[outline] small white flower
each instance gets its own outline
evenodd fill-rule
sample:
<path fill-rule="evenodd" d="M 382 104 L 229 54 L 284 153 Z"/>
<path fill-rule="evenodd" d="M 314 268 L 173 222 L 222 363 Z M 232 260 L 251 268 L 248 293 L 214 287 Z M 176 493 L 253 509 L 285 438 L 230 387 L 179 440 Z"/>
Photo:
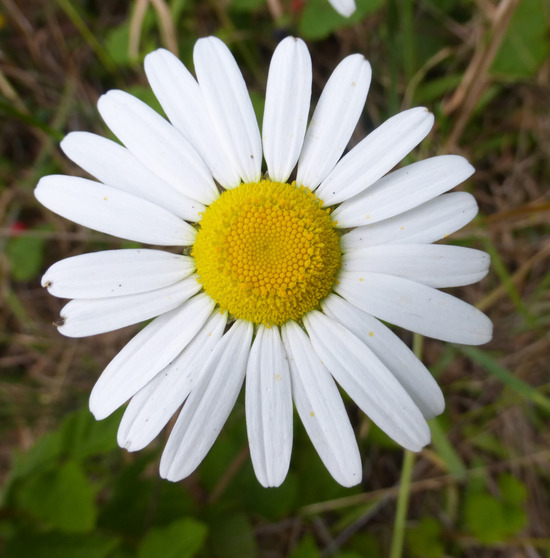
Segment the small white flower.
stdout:
<path fill-rule="evenodd" d="M 356 8 L 355 0 L 329 0 L 330 3 L 336 11 L 340 14 L 345 17 L 349 17 L 355 12 Z"/>
<path fill-rule="evenodd" d="M 281 485 L 288 471 L 292 444 L 293 402 L 314 445 L 333 478 L 346 487 L 362 481 L 361 457 L 336 381 L 380 428 L 404 447 L 417 452 L 431 440 L 427 420 L 444 410 L 443 394 L 425 367 L 382 320 L 440 340 L 477 345 L 491 339 L 492 323 L 477 309 L 437 289 L 470 284 L 486 276 L 490 258 L 480 250 L 432 244 L 467 224 L 478 212 L 474 198 L 466 192 L 445 193 L 469 177 L 474 169 L 459 156 L 437 156 L 386 174 L 428 134 L 434 118 L 425 108 L 413 108 L 392 117 L 341 158 L 363 109 L 372 75 L 368 62 L 359 54 L 346 57 L 330 76 L 308 126 L 312 73 L 309 53 L 303 41 L 287 37 L 275 50 L 269 72 L 261 136 L 244 80 L 228 48 L 216 37 L 197 41 L 194 54 L 197 81 L 177 58 L 163 49 L 152 53 L 145 60 L 146 74 L 171 123 L 129 94 L 114 90 L 99 98 L 99 113 L 125 146 L 86 132 L 72 132 L 60 144 L 67 156 L 100 181 L 56 175 L 42 178 L 34 194 L 43 205 L 74 222 L 115 236 L 152 245 L 180 246 L 180 254 L 151 249 L 127 249 L 81 255 L 57 262 L 46 272 L 42 283 L 55 296 L 74 299 L 61 310 L 60 332 L 71 337 L 92 335 L 156 318 L 135 336 L 109 364 L 92 391 L 89 408 L 100 420 L 131 399 L 117 434 L 120 445 L 133 452 L 149 444 L 183 404 L 160 462 L 161 475 L 175 482 L 191 474 L 209 451 L 225 422 L 246 379 L 246 417 L 252 461 L 259 481 L 266 486 Z M 297 164 L 296 182 L 287 182 Z M 261 173 L 264 157 L 268 174 Z"/>

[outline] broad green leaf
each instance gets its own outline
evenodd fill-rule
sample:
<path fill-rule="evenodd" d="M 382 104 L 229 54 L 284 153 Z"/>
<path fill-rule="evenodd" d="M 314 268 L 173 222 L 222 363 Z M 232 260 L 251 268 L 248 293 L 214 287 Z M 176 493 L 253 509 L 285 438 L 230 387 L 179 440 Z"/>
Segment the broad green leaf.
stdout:
<path fill-rule="evenodd" d="M 503 474 L 498 479 L 499 494 L 495 495 L 489 493 L 485 486 L 471 483 L 466 493 L 464 508 L 464 519 L 467 529 L 480 541 L 487 544 L 504 541 L 515 535 L 525 526 L 527 519 L 525 508 L 525 504 L 527 497 L 527 491 L 523 483 L 511 475 Z"/>
<path fill-rule="evenodd" d="M 137 61 L 132 59 L 129 57 L 129 42 L 130 26 L 128 21 L 124 21 L 122 24 L 109 30 L 106 35 L 104 41 L 104 45 L 107 52 L 116 64 L 122 67 L 130 66 Z"/>
<path fill-rule="evenodd" d="M 6 248 L 6 254 L 10 263 L 11 275 L 16 281 L 28 281 L 38 276 L 43 268 L 43 261 L 44 249 L 46 245 L 46 239 L 42 238 L 36 238 L 25 236 L 14 236 L 8 242 Z"/>
<path fill-rule="evenodd" d="M 550 29 L 550 11 L 546 0 L 522 0 L 518 5 L 511 19 L 507 32 L 491 68 L 491 73 L 511 79 L 527 79 L 536 73 L 547 58 L 550 52 L 550 42 L 547 37 Z"/>
<path fill-rule="evenodd" d="M 60 466 L 28 477 L 18 486 L 15 495 L 16 505 L 43 523 L 58 530 L 69 533 L 88 532 L 94 527 L 97 513 L 94 492 L 80 465 L 74 461 L 69 461 Z"/>
<path fill-rule="evenodd" d="M 64 453 L 76 459 L 82 459 L 94 455 L 98 455 L 111 451 L 117 447 L 116 435 L 121 416 L 121 411 L 115 413 L 103 421 L 96 421 L 86 406 L 79 410 L 69 416 L 64 422 L 60 428 Z"/>
<path fill-rule="evenodd" d="M 89 534 L 81 535 L 54 533 L 37 534 L 33 533 L 23 533 L 7 542 L 6 549 L 6 558 L 110 558 L 118 543 L 117 539 L 97 534 Z"/>
<path fill-rule="evenodd" d="M 206 525 L 192 518 L 182 518 L 165 527 L 154 528 L 149 531 L 140 545 L 138 553 L 138 558 L 191 558 L 197 554 L 202 548 L 206 538 L 207 533 L 207 529 Z"/>
<path fill-rule="evenodd" d="M 412 558 L 438 558 L 444 555 L 444 546 L 442 542 L 442 530 L 440 522 L 432 516 L 425 516 L 414 526 L 407 529 L 406 540 L 408 549 Z"/>
<path fill-rule="evenodd" d="M 12 486 L 17 479 L 24 477 L 38 470 L 44 470 L 50 468 L 55 461 L 61 455 L 62 447 L 62 438 L 59 431 L 54 431 L 42 436 L 26 453 L 14 452 L 13 464 L 8 478 L 2 487 L 1 502 L 3 506 L 11 493 Z"/>

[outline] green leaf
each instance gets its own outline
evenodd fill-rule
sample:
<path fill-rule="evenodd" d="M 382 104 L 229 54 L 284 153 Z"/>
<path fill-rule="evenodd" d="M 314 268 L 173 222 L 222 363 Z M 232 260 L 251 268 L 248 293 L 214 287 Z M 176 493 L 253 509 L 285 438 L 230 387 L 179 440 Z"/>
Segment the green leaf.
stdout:
<path fill-rule="evenodd" d="M 202 549 L 207 533 L 207 529 L 206 525 L 192 518 L 182 518 L 165 527 L 151 529 L 146 536 L 139 547 L 138 558 L 191 558 Z"/>
<path fill-rule="evenodd" d="M 109 30 L 106 34 L 104 41 L 104 45 L 107 52 L 114 62 L 119 66 L 124 67 L 130 66 L 137 61 L 136 60 L 132 60 L 129 55 L 129 44 L 130 26 L 128 21 L 124 21 L 122 24 Z"/>
<path fill-rule="evenodd" d="M 523 79 L 534 76 L 549 55 L 550 43 L 547 37 L 550 26 L 548 7 L 545 0 L 522 0 L 518 5 L 512 17 L 507 32 L 491 68 L 491 73 L 511 79 Z"/>
<path fill-rule="evenodd" d="M 9 240 L 6 247 L 6 254 L 10 263 L 11 275 L 16 281 L 28 281 L 34 278 L 40 273 L 43 268 L 43 258 L 46 241 L 44 238 L 36 238 L 24 236 L 16 236 Z"/>
<path fill-rule="evenodd" d="M 442 541 L 442 529 L 440 523 L 434 518 L 430 516 L 422 517 L 417 525 L 408 529 L 406 535 L 407 547 L 412 557 L 417 558 L 438 558 L 444 555 L 445 550 Z"/>
<path fill-rule="evenodd" d="M 256 542 L 252 527 L 246 516 L 242 514 L 229 514 L 218 518 L 211 524 L 209 541 L 215 558 L 255 558 L 257 554 Z"/>
<path fill-rule="evenodd" d="M 480 541 L 484 543 L 489 543 L 502 541 L 506 536 L 507 530 L 502 503 L 486 492 L 468 492 L 466 496 L 464 514 L 465 512 L 465 524 L 469 531 Z"/>
<path fill-rule="evenodd" d="M 27 477 L 17 489 L 15 496 L 17 506 L 26 511 L 40 521 L 49 526 L 68 533 L 85 532 L 89 531 L 94 527 L 97 513 L 95 502 L 94 492 L 80 465 L 74 461 L 70 461 L 52 470 Z"/>
<path fill-rule="evenodd" d="M 339 28 L 348 27 L 360 21 L 367 15 L 377 10 L 384 5 L 385 0 L 356 0 L 357 9 L 350 18 L 346 18 L 337 13 L 327 0 L 308 0 L 303 11 L 299 24 L 299 34 L 306 39 L 323 39 Z"/>
<path fill-rule="evenodd" d="M 499 476 L 498 483 L 500 494 L 496 497 L 489 493 L 483 485 L 471 484 L 466 493 L 464 511 L 465 524 L 469 531 L 480 541 L 487 544 L 503 541 L 517 534 L 527 523 L 525 504 L 527 497 L 527 490 L 523 483 L 511 475 L 504 474 Z"/>
<path fill-rule="evenodd" d="M 50 467 L 60 455 L 62 450 L 62 441 L 60 432 L 56 431 L 47 434 L 42 437 L 25 453 L 14 452 L 13 465 L 8 478 L 2 488 L 1 502 L 3 506 L 11 493 L 13 484 L 17 479 L 22 478 L 38 470 L 43 470 Z"/>
<path fill-rule="evenodd" d="M 117 448 L 116 435 L 121 416 L 121 411 L 115 413 L 103 421 L 96 421 L 86 406 L 69 416 L 63 423 L 60 429 L 64 453 L 75 459 L 82 459 L 90 456 L 102 454 Z"/>
<path fill-rule="evenodd" d="M 527 490 L 525 484 L 511 474 L 502 474 L 498 480 L 498 485 L 504 500 L 509 503 L 515 505 L 523 505 L 527 500 Z"/>
<path fill-rule="evenodd" d="M 20 558 L 24 557 L 35 558 L 109 558 L 118 544 L 117 539 L 111 538 L 96 534 L 82 535 L 73 535 L 56 533 L 36 534 L 23 533 L 10 540 L 6 546 L 6 558 Z"/>

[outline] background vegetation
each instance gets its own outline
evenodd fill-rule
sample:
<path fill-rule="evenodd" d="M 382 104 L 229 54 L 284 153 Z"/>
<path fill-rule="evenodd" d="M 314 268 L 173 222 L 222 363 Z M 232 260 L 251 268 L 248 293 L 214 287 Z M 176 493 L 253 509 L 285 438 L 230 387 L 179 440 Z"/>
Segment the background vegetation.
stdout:
<path fill-rule="evenodd" d="M 282 488 L 265 490 L 256 482 L 248 456 L 243 401 L 239 402 L 209 456 L 193 477 L 175 485 L 159 479 L 157 469 L 165 434 L 144 451 L 131 455 L 115 446 L 119 415 L 96 424 L 87 410 L 87 398 L 96 377 L 137 328 L 80 340 L 63 338 L 51 324 L 62 304 L 40 288 L 40 275 L 53 261 L 76 254 L 129 244 L 76 226 L 37 205 L 32 192 L 40 176 L 51 173 L 81 174 L 59 151 L 58 142 L 71 129 L 108 133 L 94 108 L 99 95 L 112 88 L 123 88 L 157 107 L 142 70 L 143 55 L 162 45 L 191 65 L 193 41 L 212 33 L 227 41 L 243 69 L 257 112 L 261 113 L 269 59 L 279 39 L 290 33 L 307 40 L 314 63 L 314 99 L 340 58 L 356 51 L 364 54 L 373 65 L 373 85 L 353 142 L 400 109 L 423 104 L 436 113 L 436 128 L 414 155 L 415 159 L 441 153 L 462 153 L 478 170 L 463 187 L 477 197 L 481 215 L 450 241 L 487 250 L 493 261 L 490 275 L 480 283 L 454 292 L 489 314 L 495 325 L 494 341 L 480 348 L 466 348 L 425 339 L 422 356 L 443 388 L 448 405 L 444 415 L 432 422 L 434 442 L 414 460 L 402 555 L 413 557 L 550 557 L 550 385 L 548 380 L 550 304 L 550 74 L 549 51 L 550 5 L 544 0 L 359 0 L 357 13 L 348 21 L 335 14 L 326 0 L 111 0 L 0 0 L 0 310 L 4 327 L 0 333 L 0 554 L 9 558 L 165 558 L 212 557 L 373 558 L 396 555 L 394 521 L 403 452 L 351 404 L 348 409 L 359 440 L 364 466 L 364 485 L 351 489 L 340 488 L 328 475 L 298 423 L 290 473 Z"/>

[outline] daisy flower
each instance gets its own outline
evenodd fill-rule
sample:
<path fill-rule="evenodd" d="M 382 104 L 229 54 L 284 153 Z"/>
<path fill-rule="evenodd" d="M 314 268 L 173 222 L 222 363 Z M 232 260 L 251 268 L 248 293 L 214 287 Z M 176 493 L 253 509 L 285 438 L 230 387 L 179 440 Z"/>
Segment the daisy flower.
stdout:
<path fill-rule="evenodd" d="M 200 39 L 193 48 L 196 79 L 174 55 L 161 48 L 145 59 L 146 75 L 169 121 L 131 95 L 115 89 L 100 97 L 99 113 L 123 145 L 87 132 L 71 132 L 60 144 L 67 156 L 99 181 L 59 175 L 42 177 L 34 194 L 49 209 L 81 225 L 139 243 L 176 248 L 169 251 L 150 248 L 113 250 L 70 257 L 54 264 L 44 275 L 43 284 L 53 296 L 73 299 L 61 310 L 59 332 L 70 337 L 94 335 L 154 318 L 111 361 L 91 392 L 90 409 L 98 420 L 106 417 L 130 399 L 118 431 L 118 443 L 132 452 L 149 444 L 181 407 L 160 461 L 160 475 L 175 482 L 191 474 L 209 451 L 234 406 L 244 382 L 248 441 L 255 474 L 264 486 L 280 486 L 288 472 L 292 444 L 293 403 L 312 442 L 331 475 L 345 487 L 361 482 L 362 468 L 358 446 L 339 391 L 338 384 L 377 425 L 402 446 L 416 452 L 431 441 L 427 420 L 444 410 L 443 394 L 426 368 L 383 321 L 441 340 L 478 345 L 491 339 L 492 323 L 477 309 L 438 289 L 470 284 L 486 276 L 490 259 L 483 251 L 432 244 L 467 224 L 478 210 L 470 193 L 445 193 L 471 176 L 473 169 L 462 156 L 438 156 L 388 172 L 430 132 L 434 117 L 424 108 L 408 109 L 382 124 L 342 157 L 363 109 L 371 79 L 371 66 L 359 53 L 346 57 L 331 74 L 308 125 L 312 79 L 311 59 L 304 41 L 288 37 L 277 46 L 270 65 L 261 135 L 243 77 L 227 46 L 215 37 Z"/>

